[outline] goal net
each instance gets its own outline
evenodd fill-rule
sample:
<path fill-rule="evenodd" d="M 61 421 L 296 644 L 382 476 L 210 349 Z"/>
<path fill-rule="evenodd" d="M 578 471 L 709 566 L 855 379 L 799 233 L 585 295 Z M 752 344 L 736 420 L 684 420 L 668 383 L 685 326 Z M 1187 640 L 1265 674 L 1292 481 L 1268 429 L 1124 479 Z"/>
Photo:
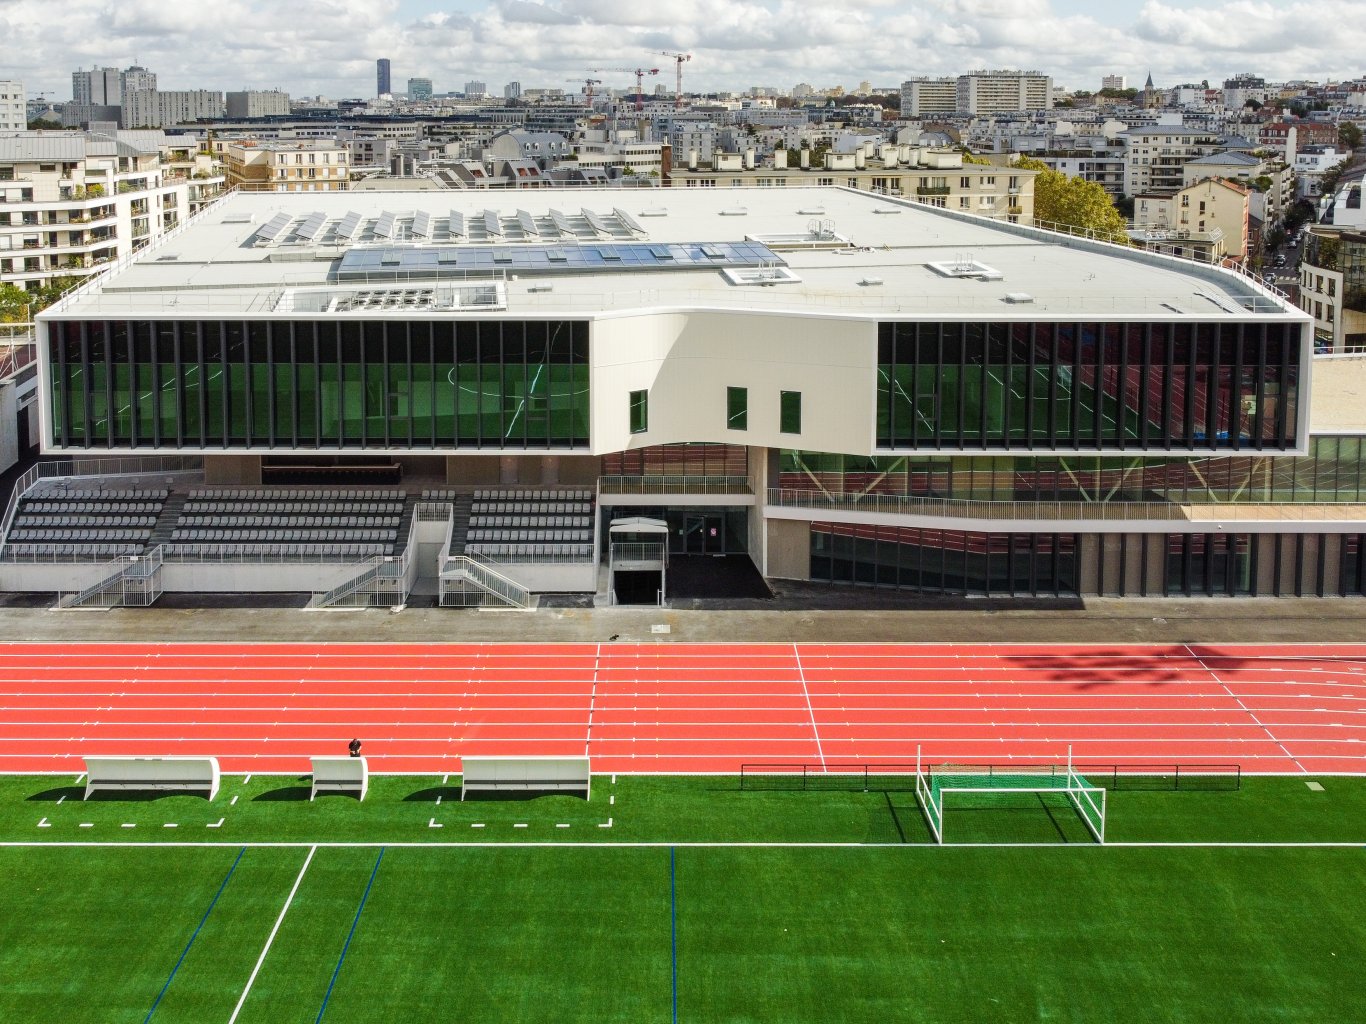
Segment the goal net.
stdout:
<path fill-rule="evenodd" d="M 1073 770 L 1070 747 L 1066 765 L 1015 765 L 1005 764 L 951 765 L 924 766 L 917 752 L 916 798 L 935 842 L 945 843 L 946 818 L 951 819 L 954 809 L 987 809 L 1008 807 L 1033 807 L 1051 814 L 1051 808 L 1070 808 L 1096 843 L 1105 843 L 1106 790 L 1092 784 Z"/>

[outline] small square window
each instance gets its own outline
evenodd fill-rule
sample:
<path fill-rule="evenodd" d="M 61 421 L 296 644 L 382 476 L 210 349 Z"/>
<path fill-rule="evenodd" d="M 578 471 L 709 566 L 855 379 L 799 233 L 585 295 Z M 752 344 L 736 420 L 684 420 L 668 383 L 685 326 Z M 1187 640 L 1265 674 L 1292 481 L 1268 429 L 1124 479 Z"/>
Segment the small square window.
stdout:
<path fill-rule="evenodd" d="M 747 388 L 739 387 L 727 387 L 727 428 L 734 430 L 747 430 Z"/>
<path fill-rule="evenodd" d="M 782 391 L 780 395 L 780 432 L 784 433 L 801 434 L 801 402 L 802 396 L 800 392 Z"/>
<path fill-rule="evenodd" d="M 629 392 L 629 424 L 630 433 L 635 434 L 647 432 L 648 426 L 648 392 L 643 390 Z"/>

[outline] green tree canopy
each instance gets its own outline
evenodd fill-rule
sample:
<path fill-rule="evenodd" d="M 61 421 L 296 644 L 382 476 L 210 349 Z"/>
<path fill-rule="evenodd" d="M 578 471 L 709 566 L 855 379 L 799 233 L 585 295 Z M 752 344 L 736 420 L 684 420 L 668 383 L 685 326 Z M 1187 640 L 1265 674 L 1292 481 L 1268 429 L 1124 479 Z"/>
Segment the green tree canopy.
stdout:
<path fill-rule="evenodd" d="M 11 283 L 2 283 L 0 287 L 0 322 L 10 323 L 25 322 L 31 319 L 34 305 L 34 297 L 28 292 Z"/>
<path fill-rule="evenodd" d="M 1129 241 L 1124 220 L 1110 197 L 1100 184 L 1066 176 L 1034 158 L 1023 158 L 1018 161 L 1018 167 L 1039 171 L 1035 181 L 1034 204 L 1034 220 L 1042 226 L 1060 226 L 1092 231 L 1099 239 L 1127 245 Z"/>
<path fill-rule="evenodd" d="M 1354 150 L 1362 145 L 1363 131 L 1356 123 L 1348 121 L 1343 123 L 1339 126 L 1338 135 L 1339 140 L 1348 150 Z"/>

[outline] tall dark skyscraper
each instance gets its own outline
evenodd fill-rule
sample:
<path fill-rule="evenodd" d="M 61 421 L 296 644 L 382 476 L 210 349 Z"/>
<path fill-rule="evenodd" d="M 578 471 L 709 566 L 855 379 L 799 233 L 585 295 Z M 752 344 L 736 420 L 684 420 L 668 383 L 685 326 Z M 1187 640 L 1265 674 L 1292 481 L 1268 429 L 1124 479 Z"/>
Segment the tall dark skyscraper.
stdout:
<path fill-rule="evenodd" d="M 382 58 L 377 60 L 376 64 L 377 78 L 377 95 L 382 95 L 391 93 L 391 63 L 388 58 Z"/>

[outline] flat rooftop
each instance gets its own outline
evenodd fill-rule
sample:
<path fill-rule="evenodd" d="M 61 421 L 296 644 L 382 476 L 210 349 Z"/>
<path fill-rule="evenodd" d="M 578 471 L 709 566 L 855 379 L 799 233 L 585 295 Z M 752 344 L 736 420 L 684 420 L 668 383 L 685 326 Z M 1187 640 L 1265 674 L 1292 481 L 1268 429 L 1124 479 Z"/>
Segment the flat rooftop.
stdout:
<path fill-rule="evenodd" d="M 246 314 L 410 315 L 414 312 L 545 316 L 678 308 L 773 311 L 844 317 L 1097 318 L 1214 319 L 1305 315 L 1250 279 L 1230 271 L 939 209 L 911 201 L 841 188 L 679 188 L 421 192 L 237 193 L 226 197 L 159 242 L 97 279 L 45 315 L 91 316 Z"/>

